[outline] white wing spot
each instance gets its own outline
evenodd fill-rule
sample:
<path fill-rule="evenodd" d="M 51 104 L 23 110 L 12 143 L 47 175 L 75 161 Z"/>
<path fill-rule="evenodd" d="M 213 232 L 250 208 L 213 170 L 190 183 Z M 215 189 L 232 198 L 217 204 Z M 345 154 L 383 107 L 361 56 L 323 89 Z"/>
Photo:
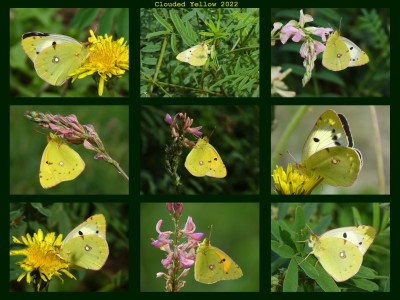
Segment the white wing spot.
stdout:
<path fill-rule="evenodd" d="M 332 158 L 331 162 L 333 162 L 331 163 L 335 165 L 340 163 L 340 160 L 335 158 Z"/>

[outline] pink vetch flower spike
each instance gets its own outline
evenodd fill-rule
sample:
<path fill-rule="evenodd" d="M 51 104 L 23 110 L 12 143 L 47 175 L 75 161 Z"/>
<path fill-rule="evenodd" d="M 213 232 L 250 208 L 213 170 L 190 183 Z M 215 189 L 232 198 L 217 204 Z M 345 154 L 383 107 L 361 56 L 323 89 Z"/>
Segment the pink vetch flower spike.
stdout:
<path fill-rule="evenodd" d="M 161 265 L 169 271 L 165 273 L 161 272 L 157 272 L 157 278 L 163 278 L 167 281 L 165 287 L 166 291 L 178 291 L 183 288 L 186 282 L 182 279 L 189 274 L 189 268 L 194 265 L 196 256 L 195 248 L 198 244 L 198 240 L 202 238 L 204 234 L 195 232 L 196 226 L 191 217 L 188 218 L 183 230 L 179 230 L 179 218 L 176 213 L 181 213 L 182 203 L 167 203 L 166 206 L 169 212 L 172 214 L 175 225 L 174 240 L 168 239 L 173 232 L 167 231 L 161 231 L 162 220 L 157 221 L 156 230 L 159 235 L 157 240 L 152 242 L 152 245 L 162 250 L 167 252 L 166 257 L 161 260 Z"/>
<path fill-rule="evenodd" d="M 178 137 L 186 133 L 192 134 L 194 136 L 199 137 L 203 135 L 204 134 L 200 131 L 202 128 L 202 126 L 195 127 L 191 128 L 191 124 L 192 125 L 194 120 L 188 117 L 186 113 L 180 113 L 182 112 L 175 114 L 173 118 L 172 116 L 167 113 L 164 118 L 164 121 L 170 125 L 171 129 L 171 136 L 174 137 Z M 177 124 L 179 120 L 181 125 Z"/>

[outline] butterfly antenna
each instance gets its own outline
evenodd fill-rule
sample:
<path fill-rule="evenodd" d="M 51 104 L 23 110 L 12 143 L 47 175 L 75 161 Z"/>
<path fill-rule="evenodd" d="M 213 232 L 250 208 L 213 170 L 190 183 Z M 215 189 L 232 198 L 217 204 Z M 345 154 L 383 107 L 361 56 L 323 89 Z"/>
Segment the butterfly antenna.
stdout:
<path fill-rule="evenodd" d="M 307 223 L 306 225 L 307 227 L 310 232 L 314 235 L 316 234 L 312 231 L 312 230 L 308 225 Z"/>
<path fill-rule="evenodd" d="M 215 126 L 214 128 L 210 134 L 209 137 L 210 139 L 213 134 L 216 128 Z"/>
<path fill-rule="evenodd" d="M 212 229 L 213 225 L 211 225 L 208 227 L 209 231 L 209 236 L 208 240 L 210 241 L 211 236 L 212 232 Z"/>

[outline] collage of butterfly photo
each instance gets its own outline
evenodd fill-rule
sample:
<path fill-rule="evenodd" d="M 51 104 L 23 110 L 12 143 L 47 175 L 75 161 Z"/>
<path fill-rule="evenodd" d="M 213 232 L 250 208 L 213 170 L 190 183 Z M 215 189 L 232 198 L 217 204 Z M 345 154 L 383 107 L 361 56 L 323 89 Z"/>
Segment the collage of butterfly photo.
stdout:
<path fill-rule="evenodd" d="M 9 175 L 2 188 L 8 206 L 9 238 L 9 299 L 19 292 L 122 292 L 119 297 L 144 299 L 149 292 L 169 292 L 246 293 L 258 299 L 275 292 L 390 292 L 390 209 L 396 190 L 391 188 L 391 115 L 399 109 L 390 99 L 390 8 L 271 8 L 257 0 L 241 0 L 229 2 L 148 1 L 110 4 L 121 8 L 45 8 L 48 4 L 39 0 L 38 8 L 8 8 L 10 40 L 10 91 L 3 105 Z M 271 97 L 265 88 L 267 57 L 271 57 Z M 271 46 L 267 47 L 265 27 L 269 19 L 271 30 Z M 134 62 L 133 77 L 129 73 L 129 57 Z M 270 264 L 264 259 L 270 253 Z"/>

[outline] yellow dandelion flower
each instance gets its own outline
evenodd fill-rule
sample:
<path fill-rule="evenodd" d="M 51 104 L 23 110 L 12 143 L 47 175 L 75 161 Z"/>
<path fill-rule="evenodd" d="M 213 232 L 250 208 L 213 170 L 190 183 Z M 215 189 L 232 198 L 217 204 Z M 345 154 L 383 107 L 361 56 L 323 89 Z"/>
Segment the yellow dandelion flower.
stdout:
<path fill-rule="evenodd" d="M 114 77 L 120 77 L 124 74 L 126 70 L 129 70 L 129 47 L 126 41 L 124 43 L 124 38 L 121 38 L 116 41 L 112 41 L 113 37 L 106 34 L 104 36 L 95 36 L 93 31 L 90 30 L 91 37 L 87 38 L 90 43 L 88 47 L 90 54 L 81 67 L 69 75 L 72 79 L 72 83 L 77 79 L 81 79 L 87 76 L 97 73 L 99 76 L 99 83 L 98 92 L 99 96 L 102 96 L 105 82 Z"/>
<path fill-rule="evenodd" d="M 283 195 L 307 195 L 311 193 L 314 188 L 320 184 L 324 179 L 315 175 L 311 177 L 308 177 L 300 173 L 295 169 L 293 169 L 292 165 L 288 163 L 287 171 L 285 172 L 282 167 L 277 166 L 272 175 L 277 193 Z"/>
<path fill-rule="evenodd" d="M 62 274 L 63 273 L 71 278 L 76 279 L 68 270 L 69 264 L 59 257 L 57 248 L 61 247 L 62 241 L 62 234 L 58 235 L 57 239 L 54 232 L 49 233 L 45 236 L 40 228 L 37 233 L 34 233 L 32 238 L 29 233 L 19 239 L 13 236 L 13 242 L 16 244 L 26 245 L 27 247 L 23 249 L 10 251 L 10 255 L 22 255 L 27 257 L 23 260 L 16 263 L 25 271 L 25 272 L 20 275 L 17 280 L 19 282 L 25 277 L 28 284 L 32 282 L 35 289 L 37 291 L 47 290 L 50 282 L 53 276 L 58 277 L 63 283 Z"/>

